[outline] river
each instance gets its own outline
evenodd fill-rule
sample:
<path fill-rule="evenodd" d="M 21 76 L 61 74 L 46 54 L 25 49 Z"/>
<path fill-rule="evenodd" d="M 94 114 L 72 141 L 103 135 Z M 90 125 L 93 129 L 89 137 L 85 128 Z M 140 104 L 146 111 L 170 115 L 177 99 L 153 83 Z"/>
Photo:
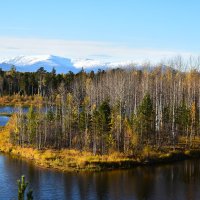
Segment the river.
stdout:
<path fill-rule="evenodd" d="M 0 155 L 0 200 L 12 199 L 16 199 L 17 191 L 17 186 L 16 181 L 23 173 L 31 184 L 30 185 L 34 192 L 34 200 L 77 200 L 81 199 L 86 200 L 140 200 L 144 199 L 153 200 L 171 200 L 169 199 L 191 200 L 200 199 L 200 160 L 192 160 L 177 162 L 172 164 L 146 167 L 137 167 L 131 170 L 119 170 L 100 172 L 94 172 L 64 173 L 48 169 L 41 169 L 28 162 L 8 156 Z"/>

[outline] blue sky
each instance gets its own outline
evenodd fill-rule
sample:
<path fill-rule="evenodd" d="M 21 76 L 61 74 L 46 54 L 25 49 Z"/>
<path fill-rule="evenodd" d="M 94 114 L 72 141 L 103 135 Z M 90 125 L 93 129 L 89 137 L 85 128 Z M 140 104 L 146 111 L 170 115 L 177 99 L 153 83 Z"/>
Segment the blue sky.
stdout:
<path fill-rule="evenodd" d="M 170 56 L 181 55 L 185 56 L 198 54 L 200 41 L 200 28 L 199 24 L 200 16 L 199 12 L 200 6 L 200 1 L 194 0 L 187 1 L 187 0 L 114 0 L 62 0 L 7 0 L 1 2 L 0 23 L 0 56 L 9 56 L 25 54 L 52 54 L 70 57 L 82 57 L 117 60 L 125 60 L 158 59 Z"/>

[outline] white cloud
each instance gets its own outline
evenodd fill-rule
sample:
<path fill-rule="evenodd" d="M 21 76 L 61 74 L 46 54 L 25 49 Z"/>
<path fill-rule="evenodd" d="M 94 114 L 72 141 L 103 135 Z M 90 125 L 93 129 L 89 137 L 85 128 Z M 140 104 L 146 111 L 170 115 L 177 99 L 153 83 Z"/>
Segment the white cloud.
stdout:
<path fill-rule="evenodd" d="M 0 57 L 9 57 L 21 55 L 38 55 L 49 54 L 62 56 L 75 59 L 80 58 L 97 58 L 101 60 L 118 62 L 127 60 L 135 62 L 142 62 L 147 60 L 156 62 L 161 60 L 161 59 L 173 57 L 177 55 L 182 55 L 180 56 L 187 57 L 193 54 L 191 52 L 169 51 L 165 50 L 153 49 L 144 49 L 134 48 L 127 46 L 123 44 L 118 44 L 105 42 L 85 41 L 74 41 L 51 39 L 27 38 L 18 38 L 0 37 Z"/>

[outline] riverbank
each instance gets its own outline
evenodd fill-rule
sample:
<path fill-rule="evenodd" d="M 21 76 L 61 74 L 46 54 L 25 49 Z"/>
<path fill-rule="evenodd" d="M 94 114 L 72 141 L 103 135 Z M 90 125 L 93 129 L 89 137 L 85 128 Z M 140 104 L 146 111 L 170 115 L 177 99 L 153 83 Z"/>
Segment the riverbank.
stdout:
<path fill-rule="evenodd" d="M 5 113 L 0 113 L 0 116 L 11 117 L 12 115 L 12 113 L 8 113 L 4 112 Z"/>
<path fill-rule="evenodd" d="M 4 153 L 19 157 L 28 160 L 33 161 L 37 165 L 41 167 L 47 168 L 51 168 L 60 170 L 65 171 L 95 171 L 115 169 L 126 169 L 141 165 L 148 165 L 165 163 L 197 157 L 200 157 L 200 150 L 196 149 L 197 150 L 172 150 L 167 152 L 161 151 L 157 151 L 152 149 L 146 148 L 139 154 L 133 157 L 127 156 L 121 153 L 114 152 L 108 155 L 94 155 L 90 152 L 82 152 L 75 150 L 66 150 L 68 149 L 56 150 L 48 149 L 44 150 L 40 150 L 12 145 L 9 140 L 9 133 L 12 128 L 12 121 L 10 121 L 7 126 L 0 129 L 0 151 Z"/>
<path fill-rule="evenodd" d="M 23 95 L 16 94 L 16 95 L 9 96 L 8 94 L 8 96 L 4 96 L 0 97 L 0 106 L 23 106 L 38 105 L 43 103 L 42 97 L 38 95 L 31 96 Z"/>
<path fill-rule="evenodd" d="M 37 165 L 41 167 L 47 168 L 51 168 L 60 170 L 65 171 L 81 171 L 85 170 L 94 171 L 98 171 L 107 168 L 109 169 L 118 167 L 123 168 L 128 164 L 133 163 L 132 159 L 125 158 L 124 155 L 115 153 L 111 155 L 106 155 L 102 156 L 96 155 L 95 157 L 92 153 L 88 152 L 82 152 L 75 150 L 65 150 L 67 149 L 59 150 L 49 150 L 51 149 L 43 150 L 39 150 L 31 148 L 24 148 L 10 144 L 9 137 L 10 125 L 5 126 L 7 127 L 1 128 L 0 133 L 0 152 L 23 158 L 32 161 Z M 120 163 L 123 165 L 120 167 Z"/>

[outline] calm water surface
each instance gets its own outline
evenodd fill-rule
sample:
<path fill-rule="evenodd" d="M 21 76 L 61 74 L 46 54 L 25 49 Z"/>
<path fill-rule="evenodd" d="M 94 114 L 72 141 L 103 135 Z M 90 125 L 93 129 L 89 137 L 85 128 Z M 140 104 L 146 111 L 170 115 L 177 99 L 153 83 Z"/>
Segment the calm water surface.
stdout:
<path fill-rule="evenodd" d="M 76 173 L 64 173 L 51 170 L 43 169 L 34 166 L 30 163 L 4 155 L 0 155 L 0 199 L 16 199 L 17 189 L 16 181 L 20 176 L 21 174 L 25 174 L 27 178 L 31 183 L 34 193 L 34 198 L 37 200 L 77 200 L 81 199 L 86 200 L 140 200 L 144 199 L 157 200 L 171 200 L 169 199 L 191 200 L 200 199 L 200 160 L 196 160 L 184 161 L 172 164 L 147 167 L 138 167 L 131 170 L 121 170 L 104 172 Z"/>
<path fill-rule="evenodd" d="M 12 106 L 0 106 L 0 113 L 9 113 L 10 114 L 15 112 L 18 111 L 19 108 Z M 28 111 L 28 107 L 24 107 L 22 108 L 23 112 L 27 112 Z"/>
<path fill-rule="evenodd" d="M 9 119 L 9 117 L 5 116 L 0 116 L 0 126 L 5 126 Z"/>
<path fill-rule="evenodd" d="M 18 111 L 18 108 L 11 106 L 0 106 L 0 126 L 5 126 L 9 119 L 9 117 L 7 116 L 1 116 L 1 112 L 2 113 L 6 114 L 5 113 L 11 114 Z M 23 112 L 27 112 L 28 111 L 28 107 L 24 107 L 22 108 Z"/>

